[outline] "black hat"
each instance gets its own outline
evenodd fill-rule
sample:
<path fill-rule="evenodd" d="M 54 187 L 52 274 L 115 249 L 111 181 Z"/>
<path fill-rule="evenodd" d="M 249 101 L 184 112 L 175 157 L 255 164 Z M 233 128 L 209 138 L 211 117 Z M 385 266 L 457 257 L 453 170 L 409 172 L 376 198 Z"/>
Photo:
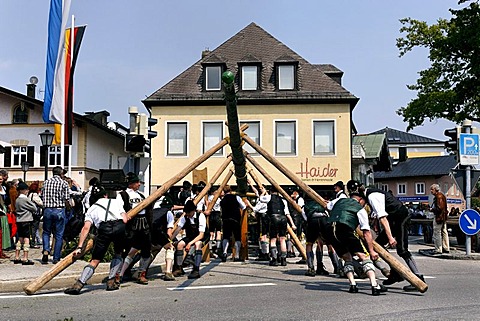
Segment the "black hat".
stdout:
<path fill-rule="evenodd" d="M 138 176 L 134 173 L 133 172 L 129 172 L 128 174 L 127 172 L 126 179 L 128 184 L 133 183 L 139 182 L 140 180 Z"/>
<path fill-rule="evenodd" d="M 19 182 L 17 186 L 17 191 L 26 190 L 28 190 L 28 185 L 24 182 Z"/>
<path fill-rule="evenodd" d="M 164 208 L 169 208 L 173 207 L 174 203 L 171 197 L 169 196 L 165 196 L 162 200 L 161 204 L 160 206 Z"/>
<path fill-rule="evenodd" d="M 347 188 L 349 192 L 349 193 L 358 191 L 358 188 L 363 185 L 359 182 L 354 180 L 350 180 L 347 184 Z"/>
<path fill-rule="evenodd" d="M 95 202 L 104 197 L 107 193 L 107 192 L 104 187 L 97 183 L 92 188 L 91 195 L 89 199 L 90 206 L 91 205 L 95 203 Z"/>
<path fill-rule="evenodd" d="M 182 185 L 184 189 L 189 189 L 193 186 L 192 185 L 189 181 L 185 180 Z"/>
<path fill-rule="evenodd" d="M 343 190 L 344 189 L 344 185 L 343 181 L 339 181 L 337 182 L 332 186 L 337 187 Z"/>
<path fill-rule="evenodd" d="M 188 213 L 194 210 L 196 210 L 196 207 L 193 201 L 191 200 L 189 200 L 185 203 L 183 211 L 186 213 Z"/>

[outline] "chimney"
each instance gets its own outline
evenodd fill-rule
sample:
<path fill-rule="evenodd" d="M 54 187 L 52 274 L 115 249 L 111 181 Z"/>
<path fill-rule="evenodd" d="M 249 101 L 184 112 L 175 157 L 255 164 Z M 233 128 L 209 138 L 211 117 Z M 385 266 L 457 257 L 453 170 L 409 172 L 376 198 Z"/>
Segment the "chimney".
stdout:
<path fill-rule="evenodd" d="M 29 82 L 31 83 L 27 84 L 27 96 L 35 99 L 36 84 L 38 83 L 38 78 L 35 76 L 31 76 L 29 80 Z"/>
<path fill-rule="evenodd" d="M 405 162 L 407 159 L 407 147 L 403 146 L 404 147 L 399 147 L 399 162 Z"/>
<path fill-rule="evenodd" d="M 210 54 L 210 51 L 207 47 L 206 49 L 202 51 L 201 57 L 202 59 L 206 57 L 206 56 Z"/>

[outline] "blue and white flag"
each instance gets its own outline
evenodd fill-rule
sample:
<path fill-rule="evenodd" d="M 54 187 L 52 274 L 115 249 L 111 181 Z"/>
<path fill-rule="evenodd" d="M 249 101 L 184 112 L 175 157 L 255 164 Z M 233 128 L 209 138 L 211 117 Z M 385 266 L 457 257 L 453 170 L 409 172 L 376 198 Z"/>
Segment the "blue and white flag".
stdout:
<path fill-rule="evenodd" d="M 51 0 L 48 27 L 48 39 L 47 52 L 45 94 L 43 113 L 43 118 L 44 122 L 49 123 L 53 122 L 63 124 L 65 120 L 65 53 L 65 31 L 70 10 L 71 0 Z"/>

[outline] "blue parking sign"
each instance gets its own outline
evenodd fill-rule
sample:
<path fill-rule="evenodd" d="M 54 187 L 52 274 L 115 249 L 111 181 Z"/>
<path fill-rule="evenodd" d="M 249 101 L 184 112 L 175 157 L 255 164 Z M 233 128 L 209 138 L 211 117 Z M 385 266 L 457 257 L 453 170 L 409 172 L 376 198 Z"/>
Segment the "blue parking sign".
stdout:
<path fill-rule="evenodd" d="M 479 134 L 471 134 L 461 133 L 459 139 L 459 147 L 460 165 L 475 165 L 479 164 Z"/>
<path fill-rule="evenodd" d="M 475 210 L 471 209 L 467 209 L 462 212 L 459 218 L 459 225 L 461 230 L 467 235 L 474 235 L 479 232 L 480 228 L 480 214 Z"/>

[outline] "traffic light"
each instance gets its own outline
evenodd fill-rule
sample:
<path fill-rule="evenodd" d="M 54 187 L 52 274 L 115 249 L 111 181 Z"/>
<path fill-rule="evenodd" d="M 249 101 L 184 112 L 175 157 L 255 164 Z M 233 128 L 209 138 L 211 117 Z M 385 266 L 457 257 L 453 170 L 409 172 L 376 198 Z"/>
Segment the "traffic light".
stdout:
<path fill-rule="evenodd" d="M 447 129 L 443 132 L 445 136 L 450 137 L 450 140 L 446 141 L 444 144 L 446 149 L 447 149 L 453 152 L 457 152 L 458 150 L 458 138 L 459 128 L 455 127 L 457 128 Z"/>
<path fill-rule="evenodd" d="M 144 151 L 144 147 L 146 143 L 146 139 L 143 135 L 135 134 L 127 134 L 125 137 L 125 150 L 126 152 L 139 153 L 143 153 Z"/>
<path fill-rule="evenodd" d="M 155 118 L 150 118 L 145 114 L 139 114 L 139 120 L 138 118 L 139 128 L 139 134 L 144 135 L 145 139 L 149 140 L 154 138 L 157 136 L 157 132 L 152 130 L 151 131 L 151 127 L 157 124 L 158 120 Z"/>

